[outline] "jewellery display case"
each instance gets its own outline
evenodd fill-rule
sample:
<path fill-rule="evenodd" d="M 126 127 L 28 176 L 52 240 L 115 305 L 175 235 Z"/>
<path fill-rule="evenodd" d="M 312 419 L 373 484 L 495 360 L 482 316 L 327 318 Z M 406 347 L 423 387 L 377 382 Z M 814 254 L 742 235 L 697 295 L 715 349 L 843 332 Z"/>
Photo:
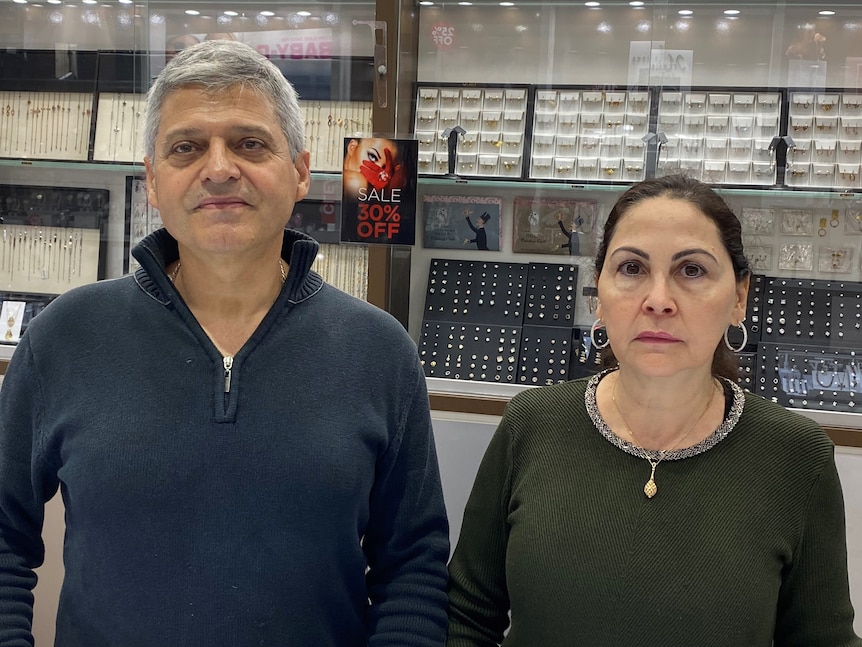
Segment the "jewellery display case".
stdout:
<path fill-rule="evenodd" d="M 679 171 L 716 186 L 741 219 L 748 258 L 754 271 L 747 309 L 747 341 L 737 329 L 728 330 L 729 343 L 739 348 L 740 384 L 803 411 L 829 428 L 842 443 L 860 444 L 855 429 L 862 427 L 849 404 L 854 396 L 819 397 L 822 382 L 851 384 L 857 346 L 855 296 L 862 280 L 862 186 L 856 165 L 862 139 L 856 132 L 861 80 L 855 77 L 857 43 L 848 35 L 862 26 L 862 9 L 845 7 L 827 16 L 816 3 L 747 3 L 737 8 L 710 3 L 556 3 L 536 1 L 505 7 L 477 2 L 470 7 L 448 2 L 420 2 L 414 36 L 415 75 L 402 79 L 400 111 L 395 120 L 401 130 L 415 134 L 420 146 L 419 200 L 425 204 L 492 197 L 500 202 L 498 251 L 418 242 L 408 253 L 409 283 L 399 271 L 390 280 L 410 300 L 402 319 L 419 345 L 435 408 L 500 414 L 503 404 L 520 389 L 594 372 L 602 361 L 589 336 L 595 309 L 592 256 L 602 224 L 615 200 L 632 181 Z M 523 233 L 532 233 L 517 204 L 563 200 L 594 202 L 597 216 L 592 232 L 578 232 L 585 251 L 573 254 L 552 244 L 556 223 L 542 221 L 534 236 L 547 238 L 553 259 L 518 242 Z M 530 269 L 540 263 L 568 270 L 573 278 L 571 321 L 563 328 L 525 319 Z M 519 173 L 505 175 L 498 164 L 507 146 L 504 130 L 492 130 L 493 114 L 485 124 L 480 98 L 526 87 L 523 130 L 511 131 L 510 148 L 522 142 Z M 773 292 L 790 289 L 781 282 L 805 283 L 806 292 L 781 314 Z M 782 375 L 794 357 L 800 374 L 793 384 L 818 394 L 802 402 Z M 451 129 L 459 127 L 453 177 L 447 177 Z M 570 356 L 567 374 L 555 363 L 563 341 Z M 496 321 L 490 312 L 511 300 L 508 320 Z M 484 173 L 478 155 L 484 132 L 490 156 Z M 801 351 L 824 360 L 800 364 Z M 481 306 L 476 286 L 477 271 L 484 289 Z M 444 268 L 448 274 L 447 292 L 440 293 Z M 806 47 L 816 32 L 819 50 Z M 481 108 L 466 107 L 464 94 Z M 419 217 L 440 218 L 426 209 Z"/>
<path fill-rule="evenodd" d="M 364 298 L 368 292 L 368 248 L 338 245 L 338 216 L 344 136 L 366 136 L 373 131 L 372 94 L 374 79 L 374 2 L 288 3 L 261 2 L 240 12 L 193 2 L 112 3 L 99 6 L 70 3 L 0 3 L 0 174 L 0 298 L 4 322 L 15 321 L 0 339 L 0 360 L 7 359 L 30 319 L 58 294 L 86 282 L 119 276 L 138 267 L 129 254 L 134 245 L 161 225 L 160 213 L 147 204 L 144 180 L 142 127 L 149 83 L 176 51 L 195 41 L 214 38 L 242 39 L 268 55 L 299 91 L 312 169 L 311 195 L 291 216 L 291 223 L 324 243 L 315 269 L 339 287 Z"/>

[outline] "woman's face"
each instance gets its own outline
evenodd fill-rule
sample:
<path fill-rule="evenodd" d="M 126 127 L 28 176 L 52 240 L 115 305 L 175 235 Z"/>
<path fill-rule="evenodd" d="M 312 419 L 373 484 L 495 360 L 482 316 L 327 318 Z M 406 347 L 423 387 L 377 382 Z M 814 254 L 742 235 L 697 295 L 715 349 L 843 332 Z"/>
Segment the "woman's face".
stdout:
<path fill-rule="evenodd" d="M 363 161 L 369 160 L 382 168 L 386 162 L 385 151 L 389 150 L 392 159 L 395 160 L 398 151 L 395 143 L 388 139 L 382 138 L 368 138 L 354 140 L 355 144 L 351 142 L 345 162 L 344 169 L 359 172 Z"/>
<path fill-rule="evenodd" d="M 737 283 L 730 257 L 722 242 L 716 225 L 694 205 L 684 200 L 662 197 L 645 199 L 630 208 L 621 218 L 609 243 L 607 256 L 597 284 L 599 300 L 597 314 L 605 324 L 614 354 L 621 366 L 628 366 L 646 376 L 666 376 L 710 367 L 715 349 L 728 325 L 741 321 L 745 315 L 748 280 Z"/>

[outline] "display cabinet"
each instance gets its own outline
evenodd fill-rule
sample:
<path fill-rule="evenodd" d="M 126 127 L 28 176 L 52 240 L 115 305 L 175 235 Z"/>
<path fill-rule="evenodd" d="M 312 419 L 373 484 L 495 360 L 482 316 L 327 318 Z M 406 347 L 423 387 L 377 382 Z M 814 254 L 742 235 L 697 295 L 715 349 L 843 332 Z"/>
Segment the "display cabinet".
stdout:
<path fill-rule="evenodd" d="M 146 203 L 141 128 L 145 114 L 145 95 L 151 80 L 178 50 L 200 40 L 217 38 L 242 39 L 269 56 L 294 84 L 300 94 L 313 173 L 311 196 L 296 207 L 289 224 L 318 238 L 323 245 L 316 267 L 330 282 L 364 299 L 368 293 L 368 249 L 358 245 L 339 245 L 340 174 L 344 137 L 368 135 L 373 131 L 372 98 L 374 88 L 375 2 L 259 2 L 215 7 L 203 2 L 73 3 L 53 2 L 0 2 L 0 196 L 0 314 L 7 325 L 0 337 L 0 365 L 9 358 L 28 321 L 57 295 L 81 283 L 119 276 L 137 267 L 129 252 L 138 241 L 162 224 L 158 212 Z"/>
<path fill-rule="evenodd" d="M 862 28 L 862 9 L 808 2 L 722 4 L 709 2 L 467 3 L 418 2 L 413 48 L 415 78 L 402 79 L 398 127 L 420 140 L 420 201 L 417 245 L 409 253 L 410 285 L 398 274 L 391 281 L 410 297 L 405 323 L 419 346 L 435 408 L 497 414 L 517 390 L 597 371 L 600 359 L 587 334 L 594 319 L 594 252 L 602 224 L 617 197 L 632 181 L 682 171 L 717 187 L 742 220 L 746 252 L 754 270 L 748 310 L 749 339 L 740 357 L 740 381 L 745 387 L 819 420 L 840 443 L 860 445 L 858 353 L 862 353 L 860 290 L 862 180 L 859 175 L 858 70 L 862 49 L 853 35 Z M 494 214 L 485 223 L 487 246 L 479 249 L 470 230 L 483 213 Z M 504 127 L 508 92 L 521 116 Z M 454 151 L 443 131 L 457 126 L 463 129 Z M 493 199 L 494 212 L 476 199 Z M 448 156 L 456 155 L 453 178 Z"/>

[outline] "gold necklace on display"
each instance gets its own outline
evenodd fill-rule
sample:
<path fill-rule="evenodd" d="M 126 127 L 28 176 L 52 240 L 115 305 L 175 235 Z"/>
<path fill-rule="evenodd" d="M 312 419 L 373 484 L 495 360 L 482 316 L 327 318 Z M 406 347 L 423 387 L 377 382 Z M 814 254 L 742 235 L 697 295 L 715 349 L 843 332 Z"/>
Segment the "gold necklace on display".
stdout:
<path fill-rule="evenodd" d="M 616 400 L 616 389 L 618 382 L 618 377 L 614 384 L 612 394 L 612 400 L 616 409 L 624 423 L 629 433 L 641 455 L 651 465 L 651 471 L 650 476 L 643 489 L 646 496 L 651 499 L 657 494 L 657 486 L 655 480 L 655 473 L 657 467 L 667 455 L 676 449 L 689 435 L 699 423 L 705 415 L 710 407 L 713 397 L 715 386 L 714 380 L 712 389 L 705 408 L 695 421 L 685 432 L 670 449 L 658 451 L 660 457 L 656 460 L 651 458 L 640 442 L 635 436 L 632 427 L 621 410 Z"/>
<path fill-rule="evenodd" d="M 169 279 L 174 284 L 182 266 L 180 261 L 178 260 L 177 264 L 173 271 L 168 275 Z M 282 260 L 280 258 L 278 262 L 281 278 L 283 284 L 286 280 L 286 271 Z"/>

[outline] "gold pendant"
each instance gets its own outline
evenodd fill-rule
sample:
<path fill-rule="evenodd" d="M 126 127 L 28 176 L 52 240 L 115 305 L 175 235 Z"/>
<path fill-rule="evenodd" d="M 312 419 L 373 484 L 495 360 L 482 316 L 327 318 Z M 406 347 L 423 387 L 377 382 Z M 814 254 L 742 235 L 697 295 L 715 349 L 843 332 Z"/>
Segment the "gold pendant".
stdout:
<path fill-rule="evenodd" d="M 654 479 L 656 468 L 659 462 L 660 461 L 655 461 L 649 460 L 651 468 L 651 474 L 649 479 L 644 487 L 644 492 L 647 497 L 651 499 L 656 495 L 657 491 L 657 486 Z"/>
<path fill-rule="evenodd" d="M 648 498 L 652 498 L 656 495 L 657 491 L 657 487 L 653 478 L 651 477 L 644 487 L 644 493 Z"/>

